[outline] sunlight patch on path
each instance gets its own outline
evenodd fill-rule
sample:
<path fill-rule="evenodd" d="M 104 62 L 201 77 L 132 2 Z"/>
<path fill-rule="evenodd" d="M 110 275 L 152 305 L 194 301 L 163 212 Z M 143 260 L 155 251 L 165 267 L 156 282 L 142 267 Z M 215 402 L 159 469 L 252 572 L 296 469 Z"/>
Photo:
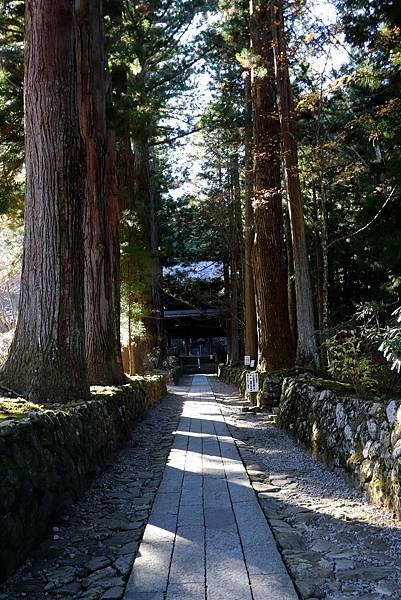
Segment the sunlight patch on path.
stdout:
<path fill-rule="evenodd" d="M 194 375 L 166 467 L 126 590 L 125 600 L 266 600 L 296 600 L 298 597 L 278 551 L 273 536 L 258 502 L 238 453 L 234 440 L 230 434 L 212 391 L 207 377 Z"/>

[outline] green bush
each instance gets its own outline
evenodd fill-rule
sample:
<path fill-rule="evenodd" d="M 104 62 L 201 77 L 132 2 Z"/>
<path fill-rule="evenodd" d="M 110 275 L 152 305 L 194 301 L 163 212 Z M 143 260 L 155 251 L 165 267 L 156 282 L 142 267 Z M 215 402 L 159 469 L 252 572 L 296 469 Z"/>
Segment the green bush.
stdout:
<path fill-rule="evenodd" d="M 383 354 L 386 359 L 391 365 L 392 370 L 400 374 L 401 368 L 401 306 L 397 310 L 392 313 L 394 320 L 383 332 L 383 340 L 379 347 L 379 349 Z"/>
<path fill-rule="evenodd" d="M 361 348 L 362 344 L 362 340 L 358 337 L 355 331 L 350 331 L 342 330 L 327 340 L 325 342 L 329 360 L 328 369 L 329 374 L 335 379 L 352 384 L 359 395 L 364 396 L 374 392 L 376 387 L 377 382 L 375 378 L 375 365 L 371 358 L 363 355 Z"/>

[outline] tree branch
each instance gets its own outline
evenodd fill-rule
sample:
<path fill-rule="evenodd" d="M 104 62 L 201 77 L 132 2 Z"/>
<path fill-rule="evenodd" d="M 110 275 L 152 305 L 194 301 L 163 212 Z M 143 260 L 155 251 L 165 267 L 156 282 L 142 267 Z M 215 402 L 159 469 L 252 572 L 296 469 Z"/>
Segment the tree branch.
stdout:
<path fill-rule="evenodd" d="M 379 217 L 387 205 L 391 200 L 394 194 L 397 189 L 397 186 L 394 186 L 390 194 L 374 217 L 366 224 L 351 234 L 347 234 L 333 240 L 327 245 L 327 249 L 333 245 L 343 240 L 354 236 L 364 231 L 372 225 Z"/>
<path fill-rule="evenodd" d="M 173 137 L 164 139 L 159 141 L 156 141 L 150 145 L 155 146 L 173 143 L 175 141 L 184 137 L 191 135 L 204 129 L 204 126 L 199 126 L 189 131 L 183 132 L 182 132 Z"/>

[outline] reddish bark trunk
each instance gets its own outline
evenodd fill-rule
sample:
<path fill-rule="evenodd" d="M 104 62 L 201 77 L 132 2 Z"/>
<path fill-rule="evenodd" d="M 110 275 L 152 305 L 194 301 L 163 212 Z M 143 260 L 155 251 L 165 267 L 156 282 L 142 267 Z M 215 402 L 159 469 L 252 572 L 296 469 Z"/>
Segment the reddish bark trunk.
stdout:
<path fill-rule="evenodd" d="M 108 135 L 106 120 L 106 77 L 104 48 L 105 44 L 101 0 L 76 0 L 77 32 L 76 49 L 78 102 L 81 133 L 84 141 L 87 164 L 86 187 L 86 202 L 84 219 L 85 269 L 85 349 L 89 380 L 92 385 L 118 385 L 126 382 L 122 364 L 120 341 L 118 207 L 115 191 L 115 161 L 112 135 Z"/>
<path fill-rule="evenodd" d="M 254 219 L 252 203 L 254 190 L 253 161 L 252 155 L 253 149 L 252 122 L 251 89 L 250 77 L 248 77 L 246 84 L 246 98 L 247 120 L 245 134 L 245 204 L 244 227 L 245 264 L 244 303 L 245 329 L 245 354 L 249 356 L 256 361 L 258 353 L 257 320 L 254 281 L 253 251 L 254 237 Z"/>
<path fill-rule="evenodd" d="M 84 354 L 83 291 L 83 241 L 82 228 L 84 185 L 84 157 L 80 135 L 75 90 L 74 25 L 74 0 L 26 0 L 25 96 L 26 192 L 24 250 L 20 306 L 17 328 L 8 359 L 1 375 L 2 382 L 30 399 L 45 402 L 64 402 L 86 397 L 89 392 Z"/>
<path fill-rule="evenodd" d="M 232 358 L 233 364 L 240 363 L 242 354 L 244 350 L 244 327 L 243 329 L 244 313 L 243 309 L 244 303 L 243 297 L 244 283 L 244 238 L 242 220 L 241 193 L 240 183 L 239 162 L 238 147 L 234 145 L 231 161 L 231 173 L 232 201 L 233 225 L 232 229 L 233 237 L 231 247 L 233 262 L 234 281 L 236 289 L 236 310 L 235 314 L 236 318 L 236 353 Z"/>
<path fill-rule="evenodd" d="M 161 357 L 165 348 L 165 338 L 163 324 L 163 310 L 160 285 L 161 270 L 158 253 L 158 233 L 155 203 L 155 197 L 151 172 L 150 153 L 148 142 L 137 137 L 134 141 L 134 211 L 140 222 L 140 232 L 133 232 L 134 236 L 133 243 L 137 245 L 142 243 L 142 249 L 148 252 L 149 259 L 144 266 L 143 295 L 142 299 L 146 312 L 143 321 L 151 350 L 157 347 Z"/>
<path fill-rule="evenodd" d="M 230 247 L 230 339 L 230 345 L 229 364 L 234 365 L 238 364 L 240 360 L 240 345 L 239 316 L 239 242 L 238 219 L 237 215 L 238 209 L 237 205 L 238 201 L 237 195 L 234 188 L 234 180 L 235 174 L 232 173 L 230 188 L 229 208 L 230 214 L 230 230 L 231 234 Z"/>
<path fill-rule="evenodd" d="M 298 164 L 298 150 L 295 134 L 293 102 L 290 83 L 285 36 L 284 20 L 281 0 L 275 0 L 274 9 L 273 31 L 277 73 L 278 95 L 283 151 L 283 158 L 288 199 L 288 205 L 291 227 L 296 300 L 297 328 L 297 362 L 302 365 L 314 368 L 319 368 L 319 359 L 316 342 L 313 309 L 313 303 L 305 229 L 303 203 L 300 184 Z"/>
<path fill-rule="evenodd" d="M 251 47 L 257 61 L 252 70 L 252 91 L 254 147 L 255 188 L 253 201 L 255 224 L 254 252 L 255 284 L 258 318 L 259 350 L 259 367 L 264 370 L 273 371 L 292 366 L 294 355 L 289 320 L 286 274 L 284 265 L 283 220 L 280 167 L 279 117 L 277 112 L 274 73 L 274 60 L 271 35 L 272 17 L 269 5 L 261 0 L 251 1 L 250 10 Z"/>
<path fill-rule="evenodd" d="M 231 310 L 231 304 L 230 300 L 231 296 L 231 288 L 230 271 L 228 263 L 224 263 L 223 266 L 224 293 L 225 300 L 229 310 L 226 320 L 227 342 L 227 354 L 226 363 L 230 365 L 232 353 L 232 326 L 231 321 L 232 317 Z"/>

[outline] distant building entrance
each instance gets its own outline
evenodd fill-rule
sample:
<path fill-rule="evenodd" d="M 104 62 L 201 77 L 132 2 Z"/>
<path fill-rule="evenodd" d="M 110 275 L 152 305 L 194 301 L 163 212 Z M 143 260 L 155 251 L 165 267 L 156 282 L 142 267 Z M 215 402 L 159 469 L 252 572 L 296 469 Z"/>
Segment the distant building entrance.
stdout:
<path fill-rule="evenodd" d="M 169 353 L 177 356 L 185 373 L 212 373 L 217 371 L 217 363 L 225 359 L 227 344 L 225 325 L 225 318 L 218 309 L 196 309 L 178 308 L 173 310 L 165 310 L 164 315 Z"/>

